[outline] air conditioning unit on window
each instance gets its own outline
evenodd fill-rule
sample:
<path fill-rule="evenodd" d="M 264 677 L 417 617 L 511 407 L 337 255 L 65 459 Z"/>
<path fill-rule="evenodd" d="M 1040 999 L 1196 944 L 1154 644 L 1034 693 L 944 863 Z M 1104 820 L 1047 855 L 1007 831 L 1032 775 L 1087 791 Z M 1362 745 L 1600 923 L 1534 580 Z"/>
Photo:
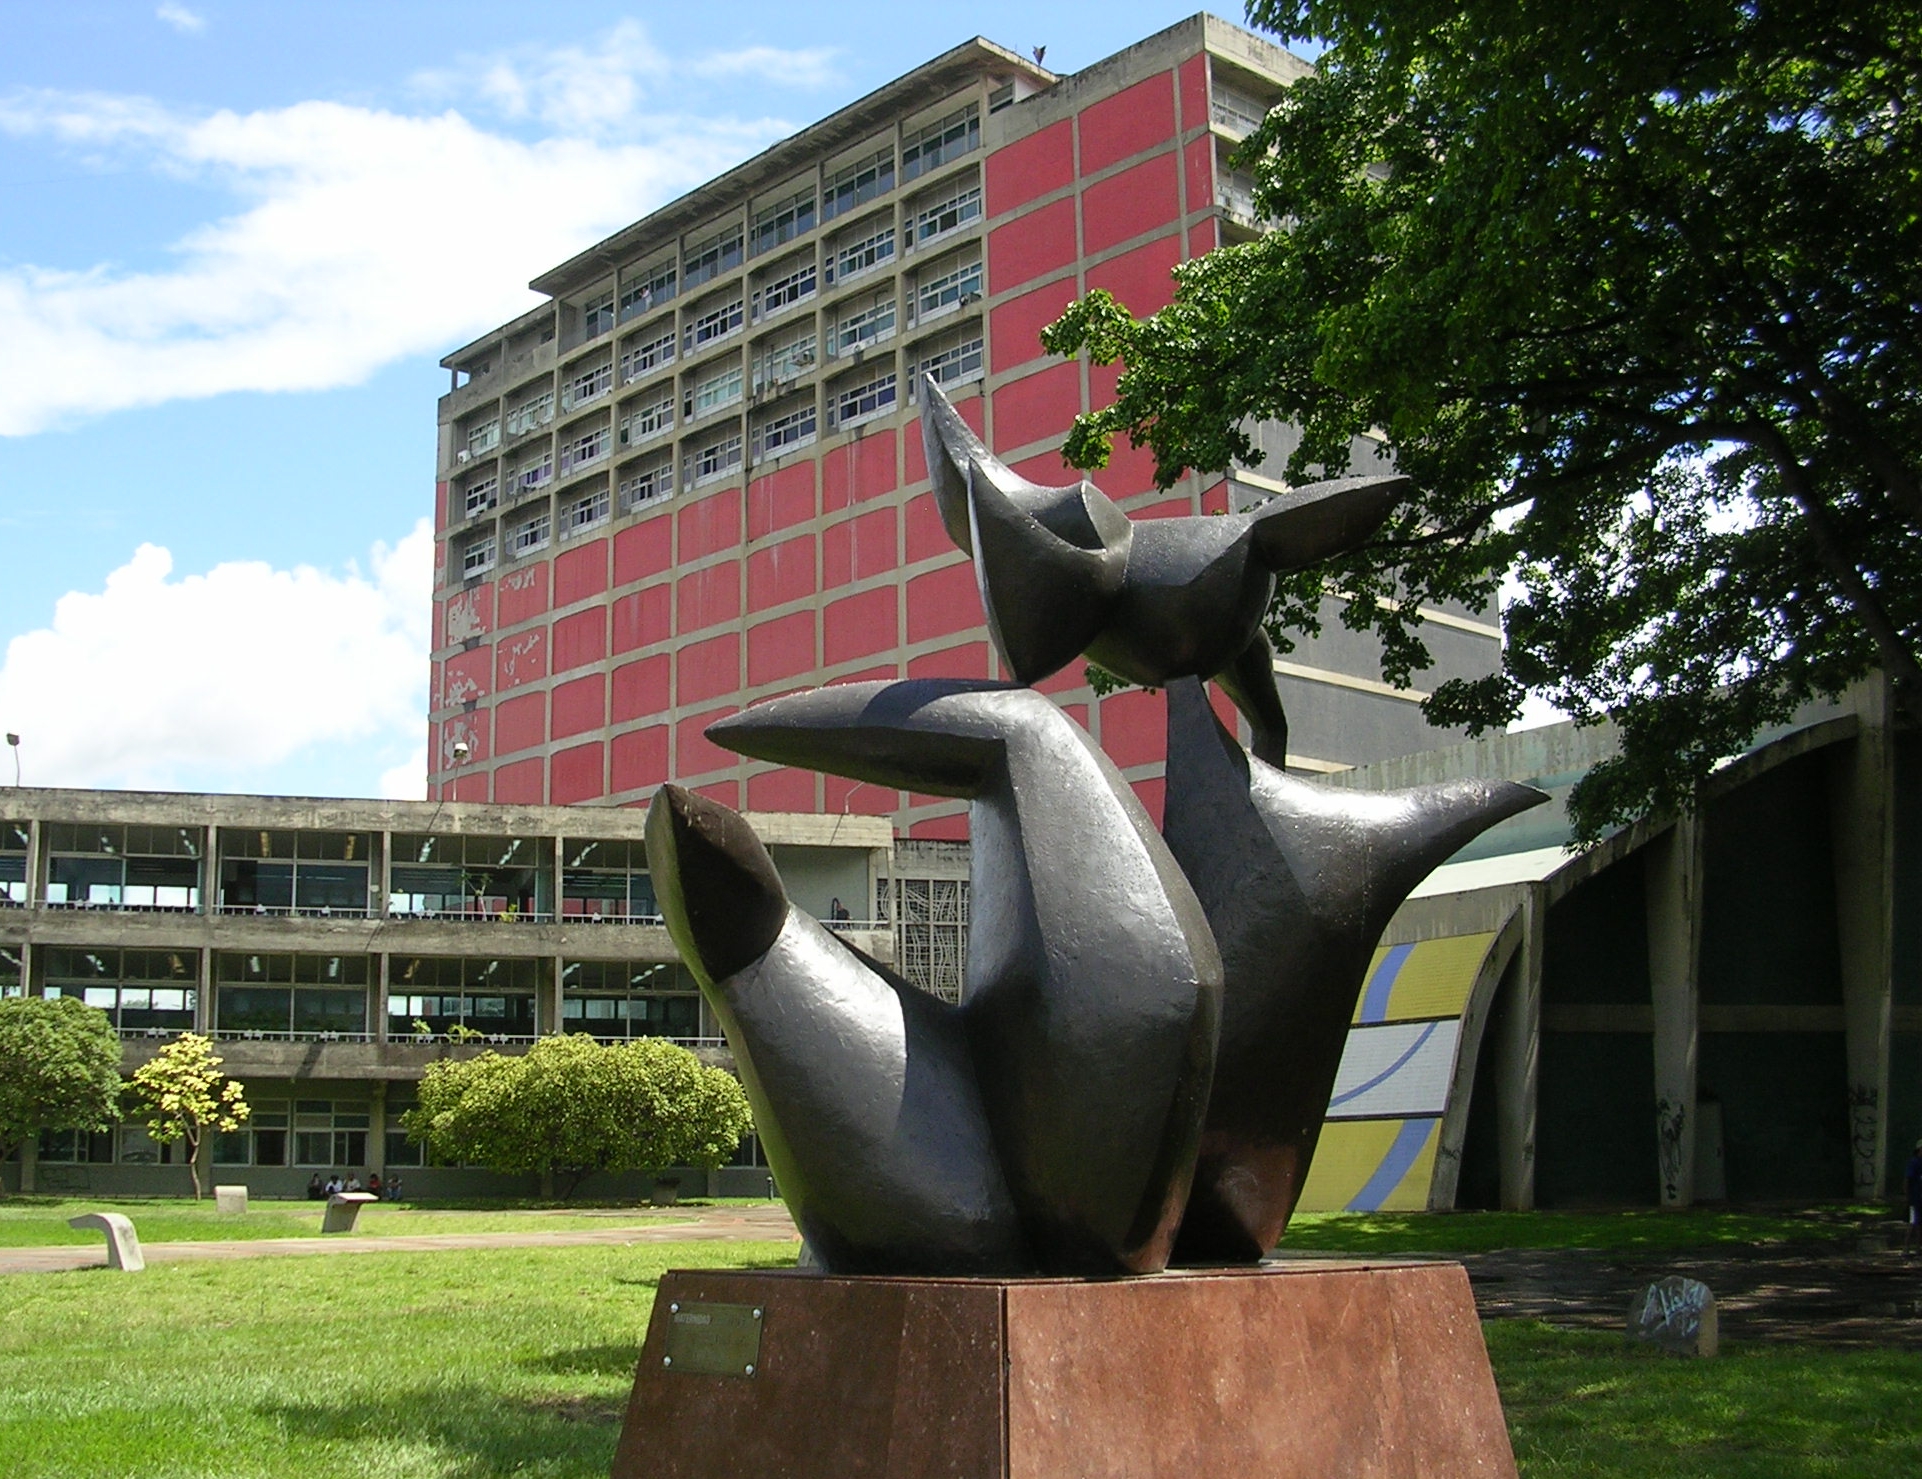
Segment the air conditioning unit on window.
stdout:
<path fill-rule="evenodd" d="M 462 449 L 457 452 L 457 464 L 465 464 L 469 462 L 472 454 L 466 449 Z"/>

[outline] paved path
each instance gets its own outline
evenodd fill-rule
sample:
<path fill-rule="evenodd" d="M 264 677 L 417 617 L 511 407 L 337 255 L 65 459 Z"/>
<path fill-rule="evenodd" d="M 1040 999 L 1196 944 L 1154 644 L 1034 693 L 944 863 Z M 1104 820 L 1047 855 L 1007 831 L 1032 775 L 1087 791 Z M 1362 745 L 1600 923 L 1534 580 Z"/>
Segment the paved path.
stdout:
<path fill-rule="evenodd" d="M 144 1242 L 142 1248 L 148 1263 L 354 1253 L 415 1252 L 483 1248 L 653 1244 L 686 1241 L 799 1240 L 785 1206 L 776 1204 L 765 1207 L 716 1207 L 645 1215 L 674 1218 L 671 1222 L 650 1221 L 650 1225 L 520 1232 L 374 1236 L 346 1235 L 227 1241 Z M 0 1274 L 70 1270 L 105 1265 L 105 1238 L 82 1245 L 0 1248 Z"/>

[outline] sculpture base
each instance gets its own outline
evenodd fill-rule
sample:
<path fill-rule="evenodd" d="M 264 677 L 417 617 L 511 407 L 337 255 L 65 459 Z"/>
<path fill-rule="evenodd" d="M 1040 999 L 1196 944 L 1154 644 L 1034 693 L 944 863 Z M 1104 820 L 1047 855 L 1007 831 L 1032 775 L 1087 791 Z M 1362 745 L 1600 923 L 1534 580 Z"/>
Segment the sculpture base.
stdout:
<path fill-rule="evenodd" d="M 1115 1280 L 996 1280 L 847 1277 L 798 1272 L 671 1271 L 662 1279 L 613 1468 L 614 1479 L 782 1479 L 952 1476 L 956 1479 L 1088 1479 L 1092 1476 L 1425 1476 L 1515 1476 L 1516 1469 L 1467 1278 L 1459 1264 L 1315 1262 Z"/>

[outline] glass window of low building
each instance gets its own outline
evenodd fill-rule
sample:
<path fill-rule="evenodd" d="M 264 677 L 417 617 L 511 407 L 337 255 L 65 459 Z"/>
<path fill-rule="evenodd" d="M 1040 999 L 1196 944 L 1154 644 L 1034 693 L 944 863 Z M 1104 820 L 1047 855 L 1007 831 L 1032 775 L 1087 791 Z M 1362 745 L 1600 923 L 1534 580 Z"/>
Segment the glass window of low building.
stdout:
<path fill-rule="evenodd" d="M 608 1040 L 648 1037 L 692 1039 L 700 1037 L 700 999 L 696 984 L 682 964 L 657 962 L 570 960 L 562 965 L 562 1030 Z"/>
<path fill-rule="evenodd" d="M 94 1132 L 69 1130 L 41 1132 L 37 1159 L 44 1164 L 111 1164 L 114 1159 L 116 1132 L 111 1129 Z"/>
<path fill-rule="evenodd" d="M 567 839 L 563 844 L 562 917 L 569 920 L 658 921 L 659 911 L 646 862 L 644 844 L 639 841 Z"/>
<path fill-rule="evenodd" d="M 486 918 L 502 920 L 546 918 L 552 914 L 552 867 L 539 842 L 533 838 L 395 834 L 389 912 L 407 916 Z"/>
<path fill-rule="evenodd" d="M 24 990 L 25 975 L 23 967 L 23 947 L 18 945 L 0 944 L 0 998 L 21 995 Z"/>
<path fill-rule="evenodd" d="M 386 1128 L 384 1137 L 385 1164 L 390 1173 L 397 1168 L 413 1168 L 422 1166 L 425 1162 L 423 1145 L 411 1139 L 407 1131 L 400 1127 L 403 1116 L 415 1107 L 413 1099 L 400 1099 L 390 1091 L 386 1106 Z"/>
<path fill-rule="evenodd" d="M 47 903 L 54 906 L 193 911 L 199 909 L 201 837 L 199 829 L 141 825 L 52 823 L 47 825 L 48 870 Z"/>
<path fill-rule="evenodd" d="M 219 908 L 221 912 L 366 916 L 370 907 L 371 834 L 310 831 L 235 829 L 219 833 L 220 875 Z"/>
<path fill-rule="evenodd" d="M 371 962 L 363 955 L 222 952 L 216 953 L 216 1031 L 220 1036 L 274 1038 L 361 1038 L 368 1035 L 368 986 Z"/>
<path fill-rule="evenodd" d="M 289 1101 L 281 1098 L 255 1099 L 249 1094 L 250 1117 L 244 1126 L 234 1131 L 216 1135 L 213 1140 L 211 1154 L 215 1165 L 286 1166 L 290 1145 Z"/>
<path fill-rule="evenodd" d="M 179 1141 L 160 1143 L 153 1140 L 143 1125 L 122 1125 L 118 1129 L 117 1161 L 123 1165 L 149 1165 L 184 1164 L 184 1143 Z"/>
<path fill-rule="evenodd" d="M 294 1165 L 352 1171 L 365 1167 L 371 1112 L 370 1103 L 363 1099 L 300 1098 L 293 1101 Z"/>
<path fill-rule="evenodd" d="M 27 823 L 0 821 L 0 907 L 22 905 L 27 902 L 27 860 L 29 836 Z"/>
<path fill-rule="evenodd" d="M 38 957 L 45 996 L 76 998 L 107 1013 L 119 1032 L 165 1034 L 194 1028 L 199 960 L 198 951 L 42 946 Z"/>
<path fill-rule="evenodd" d="M 389 962 L 389 998 L 390 1036 L 445 1034 L 457 1027 L 502 1040 L 532 1039 L 536 1031 L 535 996 L 542 972 L 541 962 L 534 959 L 492 959 L 476 957 L 394 956 Z"/>

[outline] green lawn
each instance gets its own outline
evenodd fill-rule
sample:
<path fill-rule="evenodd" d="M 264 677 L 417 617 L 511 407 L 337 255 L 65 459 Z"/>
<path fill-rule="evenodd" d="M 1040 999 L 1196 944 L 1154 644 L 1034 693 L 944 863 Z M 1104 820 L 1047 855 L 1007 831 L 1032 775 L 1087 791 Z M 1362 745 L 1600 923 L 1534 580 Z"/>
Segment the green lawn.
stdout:
<path fill-rule="evenodd" d="M 317 1202 L 252 1202 L 246 1215 L 219 1216 L 210 1197 L 197 1203 L 190 1198 L 130 1200 L 14 1196 L 0 1200 L 0 1247 L 99 1244 L 100 1233 L 70 1229 L 67 1219 L 83 1212 L 116 1211 L 129 1215 L 143 1244 L 190 1240 L 239 1240 L 319 1236 L 324 1206 Z M 511 1207 L 498 1203 L 448 1206 L 406 1203 L 365 1205 L 357 1219 L 356 1234 L 368 1236 L 537 1231 L 655 1225 L 674 1220 L 672 1212 L 650 1207 L 557 1208 L 549 1206 Z"/>
<path fill-rule="evenodd" d="M 617 1247 L 498 1249 L 160 1264 L 135 1277 L 100 1271 L 0 1276 L 0 1470 L 12 1478 L 262 1479 L 335 1472 L 389 1479 L 466 1479 L 513 1474 L 580 1479 L 605 1475 L 658 1277 L 668 1267 L 792 1265 L 794 1245 L 704 1243 Z M 1725 1342 L 1721 1359 L 1689 1362 L 1626 1346 L 1617 1338 L 1516 1321 L 1485 1326 L 1523 1474 L 1539 1479 L 1897 1479 L 1922 1465 L 1921 1352 L 1836 1352 L 1802 1345 Z M 1323 1237 L 1390 1235 L 1381 1218 L 1316 1220 Z M 1602 1233 L 1570 1221 L 1563 1231 L 1585 1247 Z M 1803 1227 L 1785 1215 L 1783 1236 Z M 1430 1219 L 1453 1228 L 1468 1218 Z"/>
<path fill-rule="evenodd" d="M 1730 1211 L 1712 1208 L 1619 1210 L 1606 1212 L 1301 1214 L 1294 1218 L 1276 1254 L 1284 1257 L 1293 1252 L 1342 1252 L 1362 1255 L 1459 1254 L 1511 1249 L 1576 1249 L 1636 1253 L 1735 1245 L 1848 1239 L 1899 1227 L 1888 1207 L 1829 1205 L 1775 1212 Z"/>

